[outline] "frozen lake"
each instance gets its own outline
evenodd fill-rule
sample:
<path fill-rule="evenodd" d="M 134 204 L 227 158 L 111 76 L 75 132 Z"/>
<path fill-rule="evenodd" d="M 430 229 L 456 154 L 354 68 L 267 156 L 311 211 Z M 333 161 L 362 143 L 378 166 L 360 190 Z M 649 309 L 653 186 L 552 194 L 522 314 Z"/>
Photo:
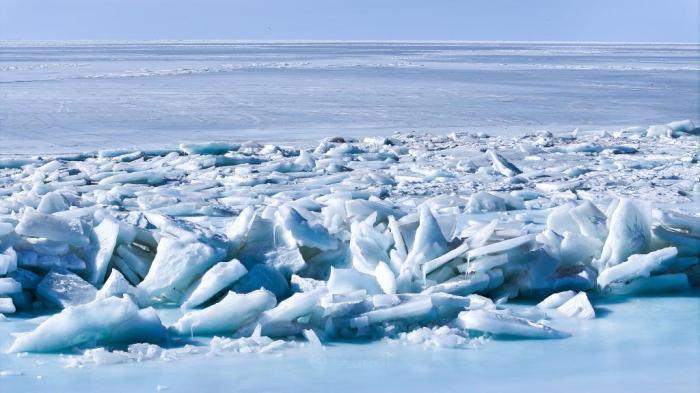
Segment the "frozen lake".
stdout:
<path fill-rule="evenodd" d="M 700 45 L 642 44 L 436 43 L 99 43 L 4 43 L 0 43 L 0 153 L 73 152 L 113 147 L 172 145 L 180 141 L 221 139 L 296 142 L 331 135 L 389 134 L 395 131 L 427 131 L 484 130 L 494 133 L 515 133 L 543 129 L 554 131 L 609 126 L 662 123 L 681 118 L 698 119 L 700 71 Z"/>
<path fill-rule="evenodd" d="M 394 343 L 350 344 L 334 344 L 320 352 L 309 349 L 288 349 L 275 354 L 226 354 L 219 356 L 194 355 L 169 362 L 158 360 L 124 364 L 65 368 L 65 363 L 59 356 L 30 354 L 23 358 L 0 353 L 0 370 L 20 371 L 25 374 L 0 377 L 3 391 L 41 391 L 49 388 L 55 392 L 91 391 L 114 392 L 155 392 L 158 385 L 167 386 L 169 392 L 211 391 L 223 388 L 243 392 L 266 391 L 313 392 L 399 391 L 406 392 L 461 392 L 468 388 L 477 391 L 496 391 L 581 392 L 585 391 L 608 392 L 632 391 L 645 392 L 697 392 L 700 388 L 700 337 L 697 332 L 700 325 L 700 296 L 690 294 L 674 297 L 655 297 L 626 299 L 601 299 L 593 302 L 600 317 L 594 320 L 575 322 L 561 327 L 575 333 L 572 337 L 562 340 L 544 340 L 488 341 L 476 349 L 426 349 Z M 4 351 L 11 342 L 10 331 L 31 329 L 32 325 L 24 321 L 0 322 L 0 350 Z"/>

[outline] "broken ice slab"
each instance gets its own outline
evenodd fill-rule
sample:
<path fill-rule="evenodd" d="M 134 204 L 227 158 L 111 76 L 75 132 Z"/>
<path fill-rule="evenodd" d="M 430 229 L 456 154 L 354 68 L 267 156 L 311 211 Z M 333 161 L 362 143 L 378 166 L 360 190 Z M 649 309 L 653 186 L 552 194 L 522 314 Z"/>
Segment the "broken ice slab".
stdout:
<path fill-rule="evenodd" d="M 194 308 L 206 302 L 218 293 L 230 286 L 248 272 L 246 268 L 237 260 L 235 259 L 227 262 L 219 262 L 210 269 L 198 280 L 194 283 L 185 295 L 184 299 L 181 303 L 183 308 Z"/>
<path fill-rule="evenodd" d="M 221 301 L 203 309 L 189 312 L 180 318 L 171 328 L 180 335 L 208 335 L 232 333 L 245 324 L 253 320 L 264 311 L 271 309 L 277 304 L 275 295 L 263 288 L 246 294 L 238 294 L 230 291 Z"/>
<path fill-rule="evenodd" d="M 154 256 L 141 248 L 133 245 L 119 245 L 116 249 L 116 254 L 122 258 L 128 265 L 131 269 L 141 277 L 145 277 L 148 273 Z"/>
<path fill-rule="evenodd" d="M 319 223 L 311 223 L 298 212 L 295 208 L 288 206 L 284 206 L 277 211 L 278 223 L 283 228 L 288 231 L 298 246 L 304 246 L 318 249 L 322 251 L 326 251 L 336 249 L 338 245 L 336 240 L 332 238 L 327 229 Z"/>
<path fill-rule="evenodd" d="M 457 326 L 466 329 L 492 334 L 498 336 L 529 338 L 556 339 L 570 337 L 569 333 L 560 331 L 540 323 L 530 321 L 526 319 L 508 314 L 506 311 L 492 310 L 471 310 L 460 313 L 456 322 Z"/>
<path fill-rule="evenodd" d="M 5 275 L 17 269 L 17 255 L 15 251 L 11 246 L 0 253 L 0 275 Z"/>
<path fill-rule="evenodd" d="M 558 307 L 557 308 L 558 312 L 568 317 L 575 317 L 583 319 L 595 319 L 595 312 L 585 292 L 582 291 L 577 294 Z"/>
<path fill-rule="evenodd" d="M 41 281 L 41 277 L 35 273 L 29 270 L 18 268 L 7 275 L 12 278 L 21 284 L 22 288 L 26 290 L 32 290 L 36 289 L 37 285 Z"/>
<path fill-rule="evenodd" d="M 102 287 L 98 290 L 95 299 L 105 299 L 114 296 L 121 297 L 124 295 L 130 295 L 138 305 L 143 305 L 147 303 L 147 297 L 145 292 L 139 288 L 132 286 L 122 274 L 117 269 L 112 269 L 110 274 Z"/>
<path fill-rule="evenodd" d="M 130 172 L 118 173 L 103 178 L 97 183 L 100 185 L 131 184 L 145 184 L 154 186 L 156 185 L 160 185 L 166 182 L 166 177 L 164 173 L 154 170 L 146 170 L 144 171 Z"/>
<path fill-rule="evenodd" d="M 700 236 L 700 217 L 681 213 L 673 211 L 668 211 L 654 210 L 653 214 L 654 218 L 658 219 L 664 226 L 687 232 L 689 234 L 695 236 Z"/>
<path fill-rule="evenodd" d="M 366 294 L 373 295 L 384 293 L 381 287 L 373 275 L 362 273 L 354 269 L 345 269 L 332 267 L 330 273 L 327 285 L 329 292 L 335 294 L 350 293 L 355 291 L 362 290 L 366 292 Z"/>
<path fill-rule="evenodd" d="M 647 249 L 651 240 L 651 232 L 649 226 L 649 216 L 648 207 L 640 202 L 637 202 L 626 199 L 621 199 L 617 204 L 608 222 L 609 234 L 605 241 L 601 256 L 598 262 L 600 267 L 606 267 L 613 266 L 622 262 L 627 259 L 630 255 L 642 253 Z"/>
<path fill-rule="evenodd" d="M 506 201 L 500 197 L 484 191 L 480 191 L 471 195 L 467 205 L 466 211 L 470 213 L 476 213 L 495 212 L 506 211 L 507 209 Z"/>
<path fill-rule="evenodd" d="M 461 276 L 455 277 L 443 283 L 431 286 L 425 289 L 423 293 L 431 294 L 438 293 L 443 293 L 464 296 L 483 291 L 490 288 L 494 288 L 503 283 L 503 275 L 495 272 L 483 273 L 479 272 Z"/>
<path fill-rule="evenodd" d="M 467 253 L 468 260 L 476 259 L 483 256 L 509 252 L 520 248 L 525 249 L 531 248 L 535 241 L 536 235 L 534 234 L 528 234 L 488 245 L 470 250 Z"/>
<path fill-rule="evenodd" d="M 543 309 L 552 309 L 556 308 L 560 306 L 576 295 L 576 293 L 572 290 L 555 293 L 549 296 L 536 305 L 537 307 Z"/>
<path fill-rule="evenodd" d="M 504 176 L 508 177 L 512 177 L 522 173 L 522 171 L 502 156 L 489 148 L 486 153 L 491 161 L 494 169 Z"/>
<path fill-rule="evenodd" d="M 8 352 L 12 353 L 25 352 L 50 352 L 69 349 L 76 347 L 90 347 L 109 344 L 127 344 L 137 342 L 150 342 L 155 343 L 163 341 L 166 337 L 166 331 L 154 310 L 150 308 L 139 310 L 138 306 L 128 297 L 121 298 L 109 297 L 73 307 L 69 307 L 50 317 L 42 323 L 33 331 L 17 338 L 10 348 Z"/>
<path fill-rule="evenodd" d="M 79 221 L 60 218 L 55 215 L 42 213 L 26 209 L 15 229 L 15 232 L 21 235 L 35 237 L 41 237 L 61 242 L 65 242 L 74 246 L 83 247 L 89 245 L 89 240 L 85 235 Z"/>
<path fill-rule="evenodd" d="M 296 293 L 281 302 L 275 307 L 263 312 L 260 316 L 254 323 L 260 325 L 262 330 L 262 334 L 268 336 L 276 336 L 293 334 L 297 333 L 297 328 L 293 326 L 291 330 L 286 328 L 285 325 L 292 324 L 302 317 L 311 314 L 314 309 L 318 307 L 321 297 L 325 296 L 328 292 L 326 288 L 319 288 L 308 292 Z M 279 334 L 280 326 L 282 328 L 283 334 Z"/>
<path fill-rule="evenodd" d="M 413 321 L 417 319 L 421 320 L 426 318 L 433 310 L 433 306 L 430 296 L 408 301 L 400 304 L 396 306 L 370 311 L 350 320 L 351 327 L 360 328 L 370 325 L 390 321 L 398 320 Z"/>
<path fill-rule="evenodd" d="M 47 303 L 56 307 L 63 308 L 87 303 L 93 300 L 97 292 L 96 288 L 82 278 L 66 269 L 55 267 L 48 272 L 37 286 L 36 292 L 39 297 Z"/>
<path fill-rule="evenodd" d="M 192 154 L 209 155 L 221 155 L 226 153 L 230 151 L 237 151 L 241 146 L 240 144 L 223 142 L 207 142 L 205 143 L 186 143 L 180 144 L 180 150 L 187 154 L 194 155 Z"/>
<path fill-rule="evenodd" d="M 197 240 L 198 233 L 172 224 L 164 224 L 162 230 L 168 230 L 180 234 L 182 238 L 163 237 L 158 244 L 156 255 L 146 276 L 139 285 L 152 297 L 174 302 L 178 302 L 189 286 L 198 278 L 223 258 L 226 252 L 223 247 L 219 248 L 219 241 L 208 243 Z"/>
<path fill-rule="evenodd" d="M 700 235 L 695 235 L 679 230 L 667 228 L 662 225 L 654 225 L 652 228 L 652 233 L 659 239 L 677 248 L 680 255 L 689 256 L 700 255 Z"/>
<path fill-rule="evenodd" d="M 648 254 L 639 254 L 631 255 L 626 261 L 603 270 L 597 278 L 597 282 L 602 290 L 614 282 L 626 282 L 636 278 L 645 277 L 649 277 L 653 271 L 664 271 L 667 263 L 672 260 L 679 254 L 675 247 L 668 247 Z"/>
<path fill-rule="evenodd" d="M 93 232 L 91 236 L 91 244 L 94 248 L 89 254 L 87 269 L 87 275 L 88 281 L 94 285 L 99 286 L 104 282 L 110 259 L 111 259 L 118 238 L 120 226 L 118 222 L 110 217 L 104 217 L 101 223 L 93 228 Z"/>
<path fill-rule="evenodd" d="M 420 218 L 419 223 L 411 249 L 406 258 L 404 264 L 407 268 L 411 269 L 442 255 L 448 251 L 447 241 L 435 217 L 427 205 L 420 206 Z"/>
<path fill-rule="evenodd" d="M 236 292 L 243 293 L 248 293 L 261 288 L 266 289 L 274 294 L 278 298 L 283 298 L 289 293 L 289 285 L 286 279 L 280 272 L 269 266 L 264 264 L 256 264 L 240 279 L 234 284 L 233 288 Z"/>
<path fill-rule="evenodd" d="M 40 255 L 33 251 L 19 251 L 17 254 L 18 267 L 43 271 L 47 271 L 55 267 L 63 268 L 75 272 L 84 272 L 86 269 L 86 262 L 72 253 L 68 253 L 64 255 Z"/>
<path fill-rule="evenodd" d="M 638 295 L 653 295 L 688 291 L 690 288 L 689 280 L 687 275 L 683 273 L 676 273 L 674 274 L 665 274 L 654 276 L 638 278 L 626 283 L 615 282 L 606 288 L 607 292 L 612 294 L 629 296 Z"/>
<path fill-rule="evenodd" d="M 13 299 L 9 297 L 0 297 L 0 315 L 3 314 L 9 314 L 14 313 L 16 312 L 16 308 L 13 302 Z"/>
<path fill-rule="evenodd" d="M 19 282 L 12 278 L 8 277 L 0 277 L 0 297 L 8 296 L 22 291 L 22 286 Z"/>

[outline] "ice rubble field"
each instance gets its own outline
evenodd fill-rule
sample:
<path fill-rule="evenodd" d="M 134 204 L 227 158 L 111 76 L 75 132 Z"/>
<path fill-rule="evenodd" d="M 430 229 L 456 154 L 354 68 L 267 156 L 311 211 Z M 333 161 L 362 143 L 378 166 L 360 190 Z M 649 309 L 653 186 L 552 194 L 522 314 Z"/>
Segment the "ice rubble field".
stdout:
<path fill-rule="evenodd" d="M 95 153 L 0 159 L 0 310 L 6 323 L 21 329 L 3 329 L 3 377 L 22 377 L 28 363 L 16 362 L 32 353 L 60 353 L 64 367 L 176 360 L 229 353 L 285 353 L 347 346 L 346 342 L 387 340 L 418 348 L 474 348 L 513 344 L 513 339 L 549 339 L 566 341 L 595 327 L 591 321 L 622 296 L 687 293 L 700 284 L 700 130 L 689 119 L 665 124 L 597 132 L 535 133 L 519 137 L 494 137 L 481 133 L 422 134 L 408 133 L 356 140 L 339 137 L 325 139 L 313 148 L 222 142 L 183 144 L 174 149 L 104 150 Z M 697 316 L 697 301 L 681 312 Z"/>

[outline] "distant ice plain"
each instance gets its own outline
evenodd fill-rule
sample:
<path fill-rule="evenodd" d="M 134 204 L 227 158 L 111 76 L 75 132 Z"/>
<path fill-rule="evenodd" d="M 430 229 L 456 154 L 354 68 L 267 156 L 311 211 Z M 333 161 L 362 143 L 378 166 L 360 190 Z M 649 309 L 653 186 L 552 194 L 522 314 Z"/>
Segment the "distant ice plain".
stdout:
<path fill-rule="evenodd" d="M 554 131 L 663 123 L 680 118 L 699 119 L 700 44 L 453 43 L 309 42 L 263 43 L 219 42 L 117 43 L 42 43 L 0 42 L 0 154 L 37 154 L 78 152 L 103 148 L 171 146 L 181 141 L 244 140 L 297 144 L 331 135 L 363 136 L 415 130 L 419 132 L 482 131 L 501 134 L 514 134 L 543 129 Z"/>

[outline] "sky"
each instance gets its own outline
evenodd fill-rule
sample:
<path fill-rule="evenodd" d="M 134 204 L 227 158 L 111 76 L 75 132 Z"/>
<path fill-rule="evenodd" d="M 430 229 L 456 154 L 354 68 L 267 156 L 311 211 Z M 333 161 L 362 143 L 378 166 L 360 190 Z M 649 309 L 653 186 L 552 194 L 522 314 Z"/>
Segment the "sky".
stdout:
<path fill-rule="evenodd" d="M 597 41 L 620 42 L 700 42 L 700 0 L 389 0 L 248 0 L 0 0 L 0 40 L 172 40 L 195 39 L 268 40 L 460 40 L 483 41 Z"/>

